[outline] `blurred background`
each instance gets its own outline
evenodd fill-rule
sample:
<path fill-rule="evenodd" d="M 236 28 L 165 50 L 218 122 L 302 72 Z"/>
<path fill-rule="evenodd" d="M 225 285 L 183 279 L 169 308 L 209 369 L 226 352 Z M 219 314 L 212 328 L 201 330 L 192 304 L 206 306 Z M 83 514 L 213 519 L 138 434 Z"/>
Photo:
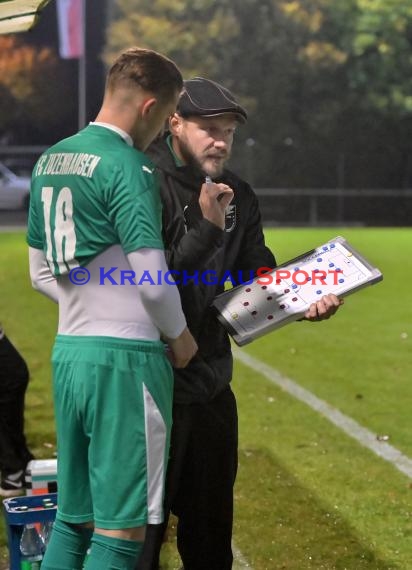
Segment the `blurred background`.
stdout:
<path fill-rule="evenodd" d="M 0 170 L 0 225 L 24 220 L 24 196 L 13 205 L 1 203 L 1 186 L 23 177 L 25 186 L 31 168 L 43 149 L 93 120 L 101 103 L 106 67 L 121 49 L 135 44 L 163 52 L 177 62 L 185 78 L 200 74 L 222 83 L 234 92 L 249 111 L 249 122 L 237 130 L 231 168 L 251 183 L 259 196 L 264 222 L 268 225 L 347 225 L 410 226 L 412 216 L 412 3 L 398 0 L 208 0 L 52 0 L 44 6 L 38 23 L 28 32 L 0 35 L 0 163 L 9 170 Z M 65 19 L 58 33 L 58 13 L 59 3 L 76 4 L 78 8 L 70 27 L 64 32 Z M 64 52 L 63 32 L 78 38 L 77 52 Z"/>

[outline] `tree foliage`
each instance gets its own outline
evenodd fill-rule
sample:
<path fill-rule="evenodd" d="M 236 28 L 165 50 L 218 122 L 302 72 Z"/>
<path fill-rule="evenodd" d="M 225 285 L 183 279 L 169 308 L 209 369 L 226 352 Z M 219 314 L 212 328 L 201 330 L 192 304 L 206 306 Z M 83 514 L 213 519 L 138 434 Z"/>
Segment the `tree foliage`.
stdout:
<path fill-rule="evenodd" d="M 58 60 L 52 50 L 44 47 L 38 49 L 22 42 L 16 35 L 2 35 L 0 39 L 0 91 L 2 111 L 0 115 L 0 136 L 5 135 L 12 140 L 18 139 L 19 133 L 32 133 L 46 125 L 50 128 L 64 120 L 66 106 L 62 106 L 64 84 L 63 77 L 58 67 Z"/>
<path fill-rule="evenodd" d="M 409 179 L 412 102 L 412 3 L 399 0 L 246 0 L 117 0 L 115 17 L 108 31 L 105 59 L 108 63 L 120 49 L 135 44 L 152 48 L 167 54 L 176 61 L 185 76 L 203 75 L 221 82 L 234 91 L 250 111 L 249 124 L 239 131 L 236 159 L 241 171 L 247 167 L 254 172 L 255 182 L 264 185 L 335 185 L 343 156 L 347 167 L 346 183 L 352 185 L 402 185 Z M 250 161 L 259 163 L 259 171 Z"/>

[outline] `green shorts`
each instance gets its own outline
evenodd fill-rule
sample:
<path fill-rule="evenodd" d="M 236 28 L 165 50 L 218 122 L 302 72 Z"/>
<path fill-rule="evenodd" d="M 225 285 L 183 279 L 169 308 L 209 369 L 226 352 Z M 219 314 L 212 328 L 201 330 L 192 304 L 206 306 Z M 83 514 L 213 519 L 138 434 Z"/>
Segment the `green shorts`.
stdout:
<path fill-rule="evenodd" d="M 162 506 L 165 474 L 168 456 L 172 418 L 173 373 L 162 343 L 154 341 L 141 341 L 108 337 L 85 337 L 58 335 L 53 350 L 52 361 L 55 410 L 57 429 L 58 459 L 58 518 L 69 523 L 81 523 L 94 520 L 96 527 L 107 529 L 120 529 L 160 523 L 163 519 Z"/>

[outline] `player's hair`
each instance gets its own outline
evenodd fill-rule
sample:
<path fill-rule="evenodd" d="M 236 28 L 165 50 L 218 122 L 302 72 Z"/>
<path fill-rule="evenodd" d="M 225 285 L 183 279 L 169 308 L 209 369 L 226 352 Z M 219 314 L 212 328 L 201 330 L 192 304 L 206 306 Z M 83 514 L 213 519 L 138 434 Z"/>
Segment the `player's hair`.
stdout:
<path fill-rule="evenodd" d="M 138 86 L 145 91 L 153 94 L 163 101 L 167 101 L 173 98 L 177 92 L 181 91 L 183 87 L 183 79 L 181 74 L 175 63 L 163 55 L 152 50 L 137 47 L 133 47 L 126 50 L 119 55 L 111 67 L 108 74 L 106 84 L 106 89 L 112 91 L 119 87 L 133 87 Z"/>

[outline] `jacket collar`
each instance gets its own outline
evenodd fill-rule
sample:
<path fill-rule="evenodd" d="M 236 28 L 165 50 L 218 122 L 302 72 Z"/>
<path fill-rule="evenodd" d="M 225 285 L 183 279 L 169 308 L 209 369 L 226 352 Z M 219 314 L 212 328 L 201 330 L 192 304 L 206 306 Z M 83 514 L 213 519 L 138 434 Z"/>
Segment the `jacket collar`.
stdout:
<path fill-rule="evenodd" d="M 167 139 L 169 133 L 153 142 L 149 147 L 146 152 L 156 166 L 161 170 L 179 181 L 186 186 L 194 187 L 198 192 L 205 179 L 205 174 L 198 169 L 191 166 L 183 165 L 177 166 L 175 159 Z M 224 171 L 223 178 L 226 176 Z"/>

